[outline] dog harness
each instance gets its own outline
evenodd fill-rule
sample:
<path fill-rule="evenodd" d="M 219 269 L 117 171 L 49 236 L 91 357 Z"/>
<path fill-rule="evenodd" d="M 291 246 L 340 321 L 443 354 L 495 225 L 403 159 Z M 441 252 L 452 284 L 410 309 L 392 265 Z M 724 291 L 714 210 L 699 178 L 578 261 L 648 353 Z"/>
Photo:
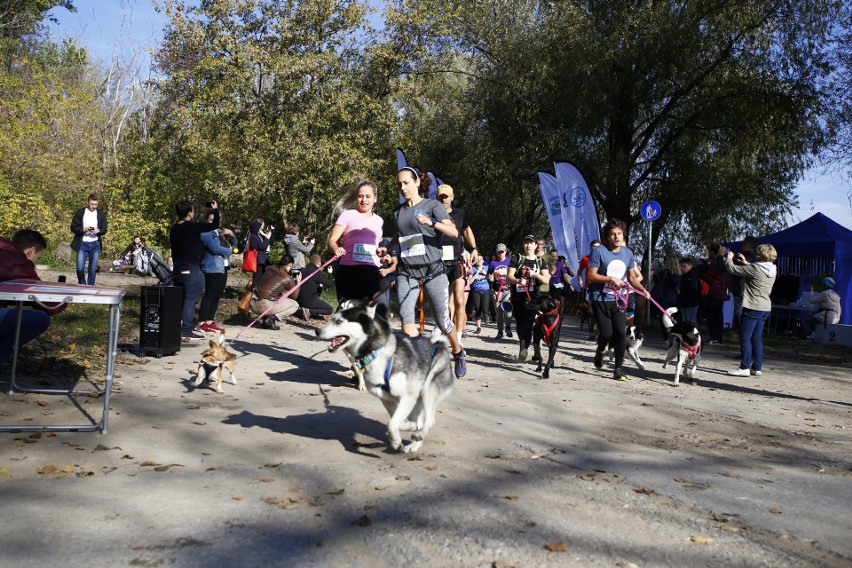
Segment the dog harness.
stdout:
<path fill-rule="evenodd" d="M 681 348 L 686 352 L 688 360 L 694 360 L 697 356 L 699 352 L 701 344 L 701 340 L 699 335 L 698 340 L 694 346 L 689 346 L 681 342 Z"/>
<path fill-rule="evenodd" d="M 380 346 L 365 357 L 355 360 L 354 364 L 358 369 L 365 370 L 368 365 L 377 358 L 379 353 L 382 349 L 383 346 Z M 383 384 L 379 386 L 382 390 L 389 391 L 389 378 L 391 371 L 394 358 L 392 355 L 389 359 L 384 372 L 383 379 Z"/>
<path fill-rule="evenodd" d="M 551 345 L 553 331 L 557 328 L 561 320 L 561 315 L 558 307 L 550 311 L 539 314 L 536 318 L 536 322 L 541 322 L 541 325 L 544 332 L 544 340 L 547 345 Z M 556 314 L 552 324 L 549 326 L 544 323 L 544 317 Z"/>

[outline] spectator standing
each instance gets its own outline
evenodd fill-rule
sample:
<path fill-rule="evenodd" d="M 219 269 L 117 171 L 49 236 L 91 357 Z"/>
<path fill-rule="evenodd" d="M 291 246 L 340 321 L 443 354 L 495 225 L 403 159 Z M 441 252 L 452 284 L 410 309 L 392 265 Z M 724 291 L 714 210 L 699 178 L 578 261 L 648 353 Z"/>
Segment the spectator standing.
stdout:
<path fill-rule="evenodd" d="M 741 318 L 744 284 L 741 277 L 731 274 L 729 277 L 729 287 L 734 299 L 734 319 L 737 324 L 741 323 Z M 758 239 L 750 235 L 745 237 L 742 243 L 741 252 L 747 263 L 754 263 L 756 259 L 755 251 L 758 245 Z M 734 260 L 736 265 L 738 256 L 737 258 L 735 255 Z"/>
<path fill-rule="evenodd" d="M 98 208 L 99 200 L 97 194 L 93 193 L 88 196 L 86 207 L 78 209 L 72 219 L 70 229 L 74 236 L 70 247 L 76 252 L 76 267 L 78 283 L 82 285 L 94 285 L 100 256 L 102 249 L 102 237 L 107 231 L 107 215 Z M 88 261 L 88 280 L 86 276 L 86 265 Z"/>
<path fill-rule="evenodd" d="M 190 201 L 184 200 L 176 203 L 176 213 L 179 220 L 171 227 L 170 234 L 171 254 L 173 261 L 173 274 L 174 284 L 183 288 L 183 301 L 181 317 L 181 331 L 182 341 L 201 340 L 203 336 L 195 332 L 193 321 L 196 306 L 203 292 L 205 280 L 201 267 L 204 246 L 200 238 L 201 234 L 215 230 L 219 227 L 219 211 L 216 201 L 209 202 L 214 221 L 207 223 L 193 222 L 194 209 Z"/>
<path fill-rule="evenodd" d="M 654 284 L 651 291 L 651 294 L 655 301 L 661 305 L 664 309 L 675 307 L 678 299 L 677 295 L 682 283 L 682 275 L 679 260 L 674 254 L 667 255 L 663 266 L 654 276 Z M 658 313 L 655 318 L 659 321 L 663 341 L 668 340 L 668 334 L 662 322 L 662 313 Z"/>
<path fill-rule="evenodd" d="M 287 252 L 294 259 L 293 266 L 293 271 L 299 271 L 306 266 L 306 255 L 309 255 L 313 249 L 315 244 L 315 238 L 301 240 L 300 235 L 300 227 L 297 223 L 292 223 L 287 226 L 284 242 Z"/>
<path fill-rule="evenodd" d="M 511 260 L 508 255 L 507 246 L 503 243 L 499 243 L 496 248 L 496 259 L 489 262 L 488 276 L 495 294 L 496 307 L 495 308 L 495 319 L 498 331 L 496 339 L 502 339 L 504 335 L 504 330 L 507 337 L 512 338 L 512 333 L 511 326 L 513 319 L 511 311 L 506 311 L 504 303 L 510 302 L 511 294 L 506 278 Z"/>
<path fill-rule="evenodd" d="M 221 227 L 200 235 L 203 248 L 201 266 L 204 277 L 204 291 L 199 310 L 199 329 L 206 333 L 215 333 L 225 331 L 215 323 L 215 317 L 219 302 L 225 290 L 227 282 L 227 263 L 236 241 L 234 233 L 229 229 Z M 212 212 L 208 212 L 206 219 L 208 223 L 213 223 L 214 216 Z M 227 244 L 223 243 L 223 239 L 228 239 Z"/>
<path fill-rule="evenodd" d="M 763 353 L 763 329 L 771 313 L 771 303 L 770 294 L 777 275 L 775 263 L 777 256 L 776 250 L 770 243 L 757 246 L 755 263 L 749 263 L 742 252 L 735 256 L 733 252 L 727 252 L 724 262 L 725 269 L 732 274 L 741 277 L 743 285 L 743 305 L 740 332 L 741 363 L 738 369 L 728 371 L 728 375 L 737 376 L 761 375 L 762 371 Z"/>
<path fill-rule="evenodd" d="M 319 255 L 315 254 L 310 256 L 310 261 L 306 267 L 301 271 L 303 283 L 299 290 L 297 301 L 302 311 L 303 316 L 305 320 L 309 320 L 313 316 L 318 316 L 329 315 L 333 313 L 333 307 L 321 298 L 322 290 L 332 287 L 332 282 L 318 269 L 322 264 L 322 260 Z"/>
<path fill-rule="evenodd" d="M 429 185 L 429 176 L 420 174 L 414 168 L 404 167 L 398 172 L 397 179 L 400 195 L 405 201 L 394 209 L 393 213 L 399 233 L 391 242 L 391 250 L 398 244 L 400 248 L 396 282 L 399 308 L 403 332 L 412 337 L 418 336 L 419 332 L 415 322 L 415 313 L 421 288 L 429 298 L 437 328 L 448 337 L 453 356 L 455 375 L 460 378 L 466 374 L 465 354 L 454 331 L 454 326 L 449 317 L 449 284 L 444 271 L 440 236 L 458 237 L 458 231 L 443 206 L 437 201 L 421 197 L 420 188 Z"/>
<path fill-rule="evenodd" d="M 46 241 L 40 233 L 34 230 L 24 229 L 16 232 L 10 241 L 0 237 L 0 282 L 19 279 L 40 280 L 34 265 L 46 249 Z M 51 317 L 65 310 L 68 304 L 48 305 L 36 304 L 31 308 L 22 309 L 21 315 L 21 323 L 19 339 L 19 347 L 39 336 L 47 330 L 51 322 Z M 0 308 L 0 362 L 13 353 L 18 314 L 17 308 L 9 308 L 4 305 Z"/>
<path fill-rule="evenodd" d="M 681 316 L 680 320 L 692 322 L 697 325 L 700 296 L 700 285 L 698 276 L 693 268 L 696 262 L 691 258 L 685 257 L 679 260 L 680 267 L 682 276 L 680 285 L 677 291 L 677 301 L 676 305 L 679 311 Z"/>
<path fill-rule="evenodd" d="M 257 219 L 249 224 L 249 235 L 247 239 L 247 249 L 257 250 L 257 267 L 252 276 L 251 286 L 256 287 L 261 280 L 268 263 L 268 254 L 270 246 L 270 240 L 273 227 L 267 227 L 263 219 Z"/>
<path fill-rule="evenodd" d="M 708 246 L 708 254 L 707 267 L 702 277 L 708 285 L 709 289 L 706 300 L 706 314 L 710 337 L 708 343 L 713 345 L 721 343 L 723 338 L 724 324 L 723 306 L 725 301 L 729 300 L 728 273 L 725 269 L 725 249 L 719 243 L 714 243 Z"/>
<path fill-rule="evenodd" d="M 622 290 L 628 280 L 633 287 L 647 298 L 650 296 L 637 277 L 636 263 L 633 253 L 624 243 L 625 222 L 612 218 L 604 227 L 602 233 L 606 245 L 594 249 L 590 256 L 586 279 L 589 283 L 589 291 L 599 331 L 597 338 L 597 347 L 594 359 L 594 366 L 598 369 L 602 369 L 604 352 L 611 340 L 614 351 L 615 363 L 613 379 L 624 382 L 627 378 L 622 368 L 626 346 L 626 318 L 624 310 L 627 303 Z M 616 294 L 622 297 L 623 302 L 617 301 Z"/>
<path fill-rule="evenodd" d="M 481 333 L 481 325 L 483 314 L 489 314 L 494 301 L 494 297 L 492 291 L 491 286 L 487 278 L 488 270 L 482 255 L 474 253 L 475 258 L 469 279 L 471 292 L 470 296 L 472 308 L 476 323 L 476 328 L 473 332 L 475 335 Z"/>
<path fill-rule="evenodd" d="M 441 184 L 437 189 L 436 199 L 442 204 L 458 232 L 456 237 L 452 238 L 442 234 L 441 238 L 442 252 L 442 259 L 449 284 L 450 304 L 450 316 L 453 321 L 456 334 L 462 338 L 466 324 L 466 312 L 465 285 L 469 267 L 469 263 L 465 255 L 464 242 L 472 248 L 472 254 L 476 253 L 476 243 L 473 231 L 467 222 L 464 210 L 453 206 L 454 190 L 449 184 Z"/>
<path fill-rule="evenodd" d="M 366 298 L 371 299 L 379 292 L 383 275 L 380 272 L 380 259 L 377 252 L 382 239 L 383 219 L 372 210 L 377 200 L 377 189 L 375 184 L 368 180 L 362 180 L 355 183 L 343 198 L 336 205 L 337 218 L 327 240 L 328 249 L 340 258 L 334 274 L 336 293 L 338 302 L 347 299 L 362 300 Z M 384 267 L 386 274 L 392 272 L 392 268 Z"/>
<path fill-rule="evenodd" d="M 528 354 L 528 349 L 532 341 L 532 335 L 535 313 L 527 308 L 526 303 L 529 299 L 534 299 L 538 294 L 542 285 L 550 282 L 550 273 L 546 263 L 536 252 L 537 244 L 534 235 L 526 235 L 523 241 L 522 252 L 517 259 L 512 259 L 507 274 L 507 283 L 512 286 L 512 303 L 519 343 L 519 350 L 518 361 L 526 361 Z"/>

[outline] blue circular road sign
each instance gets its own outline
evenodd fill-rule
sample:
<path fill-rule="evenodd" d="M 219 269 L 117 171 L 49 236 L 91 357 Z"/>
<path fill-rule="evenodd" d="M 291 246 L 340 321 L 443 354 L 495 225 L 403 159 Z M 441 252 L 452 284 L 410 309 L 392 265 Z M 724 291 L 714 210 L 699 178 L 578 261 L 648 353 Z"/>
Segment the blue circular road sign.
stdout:
<path fill-rule="evenodd" d="M 653 201 L 648 201 L 643 203 L 640 209 L 640 213 L 643 218 L 648 221 L 653 221 L 659 218 L 661 213 L 661 207 L 657 202 Z"/>

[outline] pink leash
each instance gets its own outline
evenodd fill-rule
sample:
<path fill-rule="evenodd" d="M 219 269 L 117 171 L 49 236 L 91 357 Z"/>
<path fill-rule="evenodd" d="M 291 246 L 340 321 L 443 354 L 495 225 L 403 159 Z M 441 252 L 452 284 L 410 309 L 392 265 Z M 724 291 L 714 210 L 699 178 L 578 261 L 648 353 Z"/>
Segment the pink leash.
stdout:
<path fill-rule="evenodd" d="M 243 334 L 270 311 L 273 307 L 296 291 L 301 285 L 314 276 L 327 266 L 337 259 L 338 259 L 340 255 L 336 255 L 323 264 L 315 271 L 307 277 L 301 279 L 301 281 L 285 293 L 262 313 L 246 326 L 240 330 L 234 338 L 230 340 L 231 343 L 235 342 Z"/>

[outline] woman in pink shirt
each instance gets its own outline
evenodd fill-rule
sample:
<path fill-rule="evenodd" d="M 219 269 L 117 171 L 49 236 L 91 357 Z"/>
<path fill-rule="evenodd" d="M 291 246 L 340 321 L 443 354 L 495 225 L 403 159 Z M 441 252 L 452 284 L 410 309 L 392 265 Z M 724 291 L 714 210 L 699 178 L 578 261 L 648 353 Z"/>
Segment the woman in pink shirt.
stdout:
<path fill-rule="evenodd" d="M 338 300 L 371 298 L 379 291 L 381 278 L 379 258 L 376 251 L 382 237 L 383 218 L 372 211 L 377 199 L 377 188 L 373 182 L 365 180 L 356 183 L 353 187 L 337 204 L 334 211 L 341 211 L 330 233 L 327 243 L 329 250 L 341 256 L 335 276 L 335 283 Z"/>

